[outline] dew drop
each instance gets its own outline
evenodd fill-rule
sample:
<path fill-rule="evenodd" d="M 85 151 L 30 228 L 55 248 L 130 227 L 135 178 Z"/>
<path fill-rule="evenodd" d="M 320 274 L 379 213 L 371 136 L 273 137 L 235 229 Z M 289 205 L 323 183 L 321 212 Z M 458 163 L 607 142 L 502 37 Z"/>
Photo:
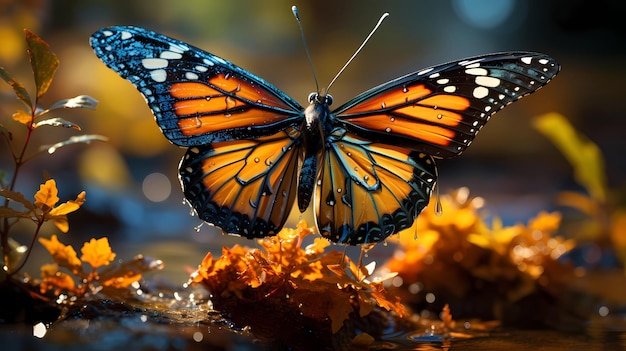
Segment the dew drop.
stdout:
<path fill-rule="evenodd" d="M 342 192 L 342 188 L 337 188 L 336 192 L 337 190 L 337 193 L 341 193 Z"/>
<path fill-rule="evenodd" d="M 386 132 L 390 132 L 393 130 L 389 127 L 388 127 L 386 128 L 385 129 Z"/>
<path fill-rule="evenodd" d="M 410 90 L 406 87 L 405 88 L 404 86 L 402 91 L 405 93 L 406 93 Z"/>
<path fill-rule="evenodd" d="M 435 184 L 436 189 L 435 190 L 435 214 L 438 216 L 442 216 L 443 212 L 443 208 L 441 203 L 439 191 L 439 187 L 436 185 Z"/>
<path fill-rule="evenodd" d="M 391 122 L 395 122 L 395 117 L 391 117 L 390 120 Z"/>
<path fill-rule="evenodd" d="M 255 159 L 254 157 L 254 162 L 257 163 L 261 162 L 260 161 L 260 160 L 257 156 Z"/>
<path fill-rule="evenodd" d="M 437 119 L 442 119 L 443 117 L 443 115 L 442 114 L 438 114 L 437 117 Z"/>

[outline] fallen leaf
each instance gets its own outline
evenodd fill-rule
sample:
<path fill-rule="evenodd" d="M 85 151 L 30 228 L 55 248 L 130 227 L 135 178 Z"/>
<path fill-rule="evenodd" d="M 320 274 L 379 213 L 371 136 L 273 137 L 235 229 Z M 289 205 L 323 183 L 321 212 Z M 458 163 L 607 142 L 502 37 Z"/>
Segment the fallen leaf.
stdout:
<path fill-rule="evenodd" d="M 80 260 L 91 265 L 94 270 L 102 266 L 106 266 L 115 259 L 116 255 L 117 254 L 113 253 L 109 244 L 107 236 L 99 239 L 92 238 L 90 241 L 85 243 L 81 249 L 82 256 Z"/>

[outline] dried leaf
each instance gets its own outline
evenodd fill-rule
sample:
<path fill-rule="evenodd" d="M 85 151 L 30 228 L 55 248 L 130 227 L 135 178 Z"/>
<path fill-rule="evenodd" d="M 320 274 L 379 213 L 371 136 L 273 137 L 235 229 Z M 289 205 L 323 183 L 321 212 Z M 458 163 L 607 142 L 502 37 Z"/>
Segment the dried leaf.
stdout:
<path fill-rule="evenodd" d="M 50 111 L 61 108 L 71 108 L 69 109 L 78 108 L 86 108 L 90 109 L 95 110 L 98 103 L 98 101 L 91 97 L 87 95 L 81 95 L 73 98 L 60 100 L 53 104 L 48 110 Z"/>
<path fill-rule="evenodd" d="M 59 268 L 57 264 L 46 264 L 41 267 L 41 273 L 42 281 L 40 285 L 40 289 L 41 293 L 54 290 L 56 295 L 63 291 L 67 291 L 76 292 L 76 286 L 75 282 L 72 277 L 65 273 L 58 270 Z"/>
<path fill-rule="evenodd" d="M 26 199 L 24 195 L 21 193 L 16 191 L 12 191 L 5 189 L 0 189 L 0 196 L 2 196 L 11 200 L 17 202 L 21 204 L 26 208 L 31 211 L 34 211 L 36 208 L 34 204 Z"/>
<path fill-rule="evenodd" d="M 106 266 L 115 259 L 116 254 L 112 252 L 111 248 L 108 241 L 108 237 L 104 237 L 99 239 L 92 238 L 90 241 L 85 243 L 81 249 L 82 256 L 81 257 L 81 261 L 90 264 L 92 268 L 96 269 L 102 266 Z"/>
<path fill-rule="evenodd" d="M 0 218 L 31 218 L 31 215 L 28 213 L 18 211 L 11 208 L 5 207 L 0 207 Z"/>
<path fill-rule="evenodd" d="M 57 263 L 62 267 L 68 268 L 73 274 L 77 274 L 82 271 L 82 263 L 78 258 L 76 253 L 72 246 L 68 245 L 67 246 L 61 243 L 56 235 L 52 235 L 51 239 L 40 238 L 39 241 L 48 251 L 51 255 L 56 263 Z"/>
<path fill-rule="evenodd" d="M 12 87 L 17 97 L 27 106 L 32 109 L 32 101 L 27 91 L 22 84 L 12 77 L 4 67 L 0 67 L 0 77 Z"/>
<path fill-rule="evenodd" d="M 28 52 L 35 80 L 37 95 L 38 99 L 46 93 L 53 79 L 55 73 L 59 65 L 59 61 L 54 53 L 50 51 L 49 45 L 35 34 L 29 30 L 25 30 L 25 34 L 28 47 Z"/>
<path fill-rule="evenodd" d="M 132 261 L 124 262 L 118 265 L 107 266 L 107 268 L 100 272 L 100 278 L 103 286 L 117 288 L 124 288 L 129 286 L 133 283 L 140 280 L 143 274 L 152 271 L 163 269 L 164 266 L 163 261 L 138 255 Z"/>
<path fill-rule="evenodd" d="M 88 144 L 93 141 L 108 141 L 108 138 L 104 136 L 92 134 L 85 134 L 87 135 L 73 136 L 67 140 L 51 145 L 41 146 L 40 150 L 47 150 L 48 154 L 52 154 L 62 147 L 78 143 L 84 143 Z"/>
<path fill-rule="evenodd" d="M 56 186 L 56 181 L 53 179 L 48 179 L 45 183 L 40 185 L 40 189 L 34 196 L 35 201 L 34 204 L 37 208 L 39 208 L 45 212 L 49 212 L 59 200 L 58 195 L 58 190 Z"/>
<path fill-rule="evenodd" d="M 75 129 L 80 131 L 81 130 L 80 126 L 74 123 L 61 118 L 55 117 L 56 118 L 51 118 L 43 120 L 41 120 L 33 124 L 33 127 L 36 128 L 43 126 L 47 126 L 60 127 Z M 15 119 L 15 114 L 14 117 Z"/>

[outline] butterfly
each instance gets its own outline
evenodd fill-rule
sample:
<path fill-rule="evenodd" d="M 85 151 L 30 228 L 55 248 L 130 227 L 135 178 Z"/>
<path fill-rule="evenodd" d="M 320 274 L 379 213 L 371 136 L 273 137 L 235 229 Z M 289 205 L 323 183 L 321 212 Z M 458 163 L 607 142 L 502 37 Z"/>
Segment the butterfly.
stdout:
<path fill-rule="evenodd" d="M 374 243 L 411 226 L 421 211 L 427 206 L 437 179 L 436 158 L 451 158 L 462 153 L 494 113 L 547 84 L 560 70 L 559 64 L 547 55 L 529 52 L 516 52 L 491 54 L 438 65 L 403 76 L 366 91 L 331 112 L 332 97 L 322 92 L 310 94 L 306 108 L 266 81 L 226 60 L 183 42 L 145 29 L 128 26 L 102 28 L 91 36 L 90 43 L 96 54 L 107 66 L 132 83 L 145 98 L 162 132 L 173 144 L 188 148 L 179 166 L 180 181 L 185 197 L 200 218 L 230 234 L 240 235 L 251 239 L 274 235 L 283 227 L 294 204 L 303 212 L 312 205 L 320 234 L 333 242 L 352 245 Z"/>

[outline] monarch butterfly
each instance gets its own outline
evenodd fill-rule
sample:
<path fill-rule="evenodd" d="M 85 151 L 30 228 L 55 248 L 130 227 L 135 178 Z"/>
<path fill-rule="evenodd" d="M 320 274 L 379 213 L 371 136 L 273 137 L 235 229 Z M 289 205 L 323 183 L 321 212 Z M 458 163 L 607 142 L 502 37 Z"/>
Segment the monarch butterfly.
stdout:
<path fill-rule="evenodd" d="M 200 218 L 228 233 L 240 235 L 251 239 L 274 235 L 282 228 L 295 202 L 302 213 L 312 204 L 320 234 L 333 242 L 354 245 L 378 242 L 393 234 L 410 227 L 427 204 L 437 179 L 437 171 L 434 158 L 449 158 L 460 154 L 469 146 L 477 133 L 496 111 L 547 84 L 561 69 L 554 59 L 541 53 L 515 52 L 485 55 L 439 65 L 408 74 L 364 92 L 331 112 L 332 96 L 320 91 L 310 94 L 306 108 L 266 81 L 226 60 L 185 43 L 145 29 L 128 26 L 102 28 L 91 36 L 90 42 L 97 56 L 109 67 L 133 84 L 145 98 L 163 134 L 174 144 L 188 148 L 180 164 L 179 173 L 184 195 Z"/>

